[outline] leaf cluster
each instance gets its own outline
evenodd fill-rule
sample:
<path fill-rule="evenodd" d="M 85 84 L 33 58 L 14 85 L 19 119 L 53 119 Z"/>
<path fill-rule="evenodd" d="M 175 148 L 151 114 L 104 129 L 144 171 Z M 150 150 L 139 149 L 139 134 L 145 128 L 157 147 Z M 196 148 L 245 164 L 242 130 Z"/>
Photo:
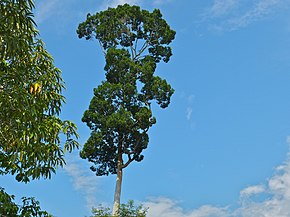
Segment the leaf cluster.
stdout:
<path fill-rule="evenodd" d="M 0 174 L 5 174 L 9 173 L 16 176 L 17 181 L 29 182 L 30 178 L 35 179 L 42 177 L 47 178 L 51 178 L 51 173 L 55 173 L 56 167 L 64 165 L 64 150 L 71 151 L 79 145 L 73 137 L 78 137 L 75 124 L 69 121 L 63 121 L 58 116 L 61 111 L 61 107 L 65 100 L 61 92 L 64 87 L 64 83 L 61 77 L 61 71 L 54 64 L 53 59 L 46 49 L 44 44 L 39 37 L 33 18 L 32 10 L 34 7 L 32 0 L 4 0 L 0 2 Z M 65 134 L 66 138 L 65 144 L 61 145 L 60 134 Z M 31 91 L 32 87 L 38 87 L 37 91 Z"/>
<path fill-rule="evenodd" d="M 142 151 L 147 148 L 149 142 L 148 131 L 151 126 L 157 122 L 152 113 L 151 106 L 152 101 L 156 101 L 161 108 L 165 108 L 169 105 L 171 97 L 174 91 L 167 81 L 154 74 L 157 64 L 161 60 L 167 62 L 172 54 L 171 49 L 168 45 L 174 39 L 175 33 L 164 20 L 159 10 L 155 10 L 151 13 L 145 10 L 140 10 L 139 6 L 131 6 L 126 4 L 115 8 L 109 8 L 108 10 L 87 16 L 87 20 L 79 25 L 77 32 L 80 38 L 83 37 L 90 39 L 94 36 L 100 43 L 105 55 L 106 65 L 105 63 L 106 79 L 98 87 L 94 89 L 94 95 L 89 105 L 89 109 L 85 111 L 82 119 L 92 131 L 91 135 L 81 152 L 81 157 L 95 164 L 90 168 L 98 175 L 116 174 L 117 170 L 118 154 L 120 150 L 124 156 L 122 159 L 122 168 L 126 168 L 131 162 L 143 160 Z M 142 46 L 138 46 L 141 41 Z"/>
<path fill-rule="evenodd" d="M 45 211 L 41 210 L 41 208 L 39 202 L 35 200 L 36 199 L 32 197 L 26 198 L 28 197 L 23 197 L 22 199 L 22 203 L 21 205 L 17 204 L 14 202 L 15 198 L 14 195 L 10 195 L 6 193 L 4 189 L 0 187 L 0 217 L 12 216 L 15 217 L 52 217 L 52 215 L 51 215 Z"/>

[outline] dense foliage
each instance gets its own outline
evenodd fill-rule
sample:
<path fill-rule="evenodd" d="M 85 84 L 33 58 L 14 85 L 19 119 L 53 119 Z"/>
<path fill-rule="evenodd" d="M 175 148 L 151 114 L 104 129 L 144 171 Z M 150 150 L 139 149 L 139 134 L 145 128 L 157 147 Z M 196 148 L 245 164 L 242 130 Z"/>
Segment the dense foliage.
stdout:
<path fill-rule="evenodd" d="M 32 0 L 1 0 L 0 3 L 0 174 L 5 174 L 9 173 L 16 176 L 17 181 L 28 182 L 31 178 L 34 179 L 42 177 L 46 178 L 50 178 L 58 166 L 62 166 L 65 162 L 64 155 L 65 150 L 71 151 L 79 145 L 73 138 L 77 136 L 76 127 L 72 122 L 61 120 L 58 116 L 61 111 L 61 106 L 64 102 L 64 96 L 60 94 L 64 87 L 64 83 L 62 79 L 60 70 L 54 66 L 53 60 L 51 56 L 45 48 L 44 44 L 40 38 L 33 19 L 32 11 L 34 7 Z M 62 133 L 67 137 L 63 144 L 60 138 Z"/>

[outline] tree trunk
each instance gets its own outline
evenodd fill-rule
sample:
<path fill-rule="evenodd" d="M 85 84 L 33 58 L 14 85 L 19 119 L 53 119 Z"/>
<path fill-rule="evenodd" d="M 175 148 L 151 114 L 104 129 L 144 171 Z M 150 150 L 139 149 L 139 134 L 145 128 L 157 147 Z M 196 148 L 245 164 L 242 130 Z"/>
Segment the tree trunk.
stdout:
<path fill-rule="evenodd" d="M 122 153 L 122 144 L 119 144 L 118 149 L 118 157 L 117 174 L 116 184 L 115 188 L 114 201 L 113 207 L 112 216 L 118 216 L 119 209 L 120 205 L 121 187 L 122 183 L 122 169 L 123 164 Z"/>

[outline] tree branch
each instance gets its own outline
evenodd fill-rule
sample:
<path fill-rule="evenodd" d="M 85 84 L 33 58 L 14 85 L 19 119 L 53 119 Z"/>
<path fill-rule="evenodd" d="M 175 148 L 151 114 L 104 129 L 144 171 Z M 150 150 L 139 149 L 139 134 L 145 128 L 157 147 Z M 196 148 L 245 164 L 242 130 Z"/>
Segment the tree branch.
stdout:
<path fill-rule="evenodd" d="M 135 53 L 134 50 L 132 43 L 130 43 L 130 47 L 131 51 L 132 59 L 135 59 L 135 55 L 136 51 Z"/>
<path fill-rule="evenodd" d="M 99 43 L 101 48 L 104 55 L 106 56 L 106 52 L 101 41 L 99 39 L 98 41 Z"/>
<path fill-rule="evenodd" d="M 127 27 L 126 25 L 127 29 L 126 27 L 126 32 L 130 39 L 130 47 L 132 59 L 134 59 L 136 55 L 136 51 L 134 47 L 133 48 L 133 43 L 131 41 L 132 30 L 131 26 Z"/>
<path fill-rule="evenodd" d="M 128 159 L 129 158 L 127 162 L 126 163 L 122 165 L 122 169 L 126 168 L 129 164 L 135 160 L 135 155 L 132 159 L 129 153 L 128 155 Z"/>
<path fill-rule="evenodd" d="M 139 51 L 138 54 L 137 53 L 134 59 L 137 59 L 139 56 L 140 58 L 140 56 L 145 50 L 149 45 L 148 41 L 146 40 Z"/>
<path fill-rule="evenodd" d="M 135 44 L 135 49 L 134 47 L 135 52 L 135 56 L 136 56 L 136 52 L 138 43 L 138 37 L 136 37 Z"/>
<path fill-rule="evenodd" d="M 143 56 L 139 56 L 135 57 L 135 60 L 140 60 L 142 58 L 146 57 L 148 55 L 141 55 Z"/>

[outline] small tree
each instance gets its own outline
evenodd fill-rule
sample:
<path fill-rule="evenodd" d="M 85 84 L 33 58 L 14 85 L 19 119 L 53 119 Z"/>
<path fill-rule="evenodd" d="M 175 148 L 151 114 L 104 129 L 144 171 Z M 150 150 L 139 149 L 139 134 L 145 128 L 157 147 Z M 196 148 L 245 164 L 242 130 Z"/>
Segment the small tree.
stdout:
<path fill-rule="evenodd" d="M 122 172 L 131 162 L 135 161 L 139 162 L 143 160 L 142 151 L 147 148 L 149 140 L 148 131 L 151 126 L 156 123 L 156 119 L 152 115 L 150 104 L 154 100 L 159 104 L 161 108 L 165 108 L 169 105 L 171 97 L 174 91 L 169 84 L 165 80 L 154 74 L 157 64 L 161 61 L 168 62 L 172 54 L 171 49 L 169 45 L 175 37 L 175 33 L 162 17 L 160 11 L 156 9 L 151 13 L 145 10 L 141 10 L 139 6 L 131 6 L 127 4 L 91 15 L 89 13 L 86 21 L 80 24 L 77 31 L 79 38 L 85 37 L 87 39 L 96 38 L 100 44 L 106 59 L 105 72 L 106 70 L 106 81 L 102 82 L 98 87 L 94 89 L 94 96 L 90 103 L 89 109 L 85 111 L 82 119 L 92 131 L 90 137 L 85 144 L 80 154 L 82 158 L 87 159 L 95 165 L 90 168 L 98 176 L 113 174 L 117 174 L 116 187 L 114 199 L 113 216 L 117 215 L 120 204 L 120 200 L 122 177 Z"/>
<path fill-rule="evenodd" d="M 130 200 L 127 204 L 121 204 L 120 207 L 118 211 L 118 217 L 146 217 L 146 214 L 148 209 L 143 207 L 142 205 L 136 206 L 134 205 L 134 201 Z M 90 217 L 112 217 L 112 216 L 110 212 L 110 208 L 102 207 L 104 206 L 100 206 L 97 208 L 92 208 L 92 212 L 93 216 Z"/>

